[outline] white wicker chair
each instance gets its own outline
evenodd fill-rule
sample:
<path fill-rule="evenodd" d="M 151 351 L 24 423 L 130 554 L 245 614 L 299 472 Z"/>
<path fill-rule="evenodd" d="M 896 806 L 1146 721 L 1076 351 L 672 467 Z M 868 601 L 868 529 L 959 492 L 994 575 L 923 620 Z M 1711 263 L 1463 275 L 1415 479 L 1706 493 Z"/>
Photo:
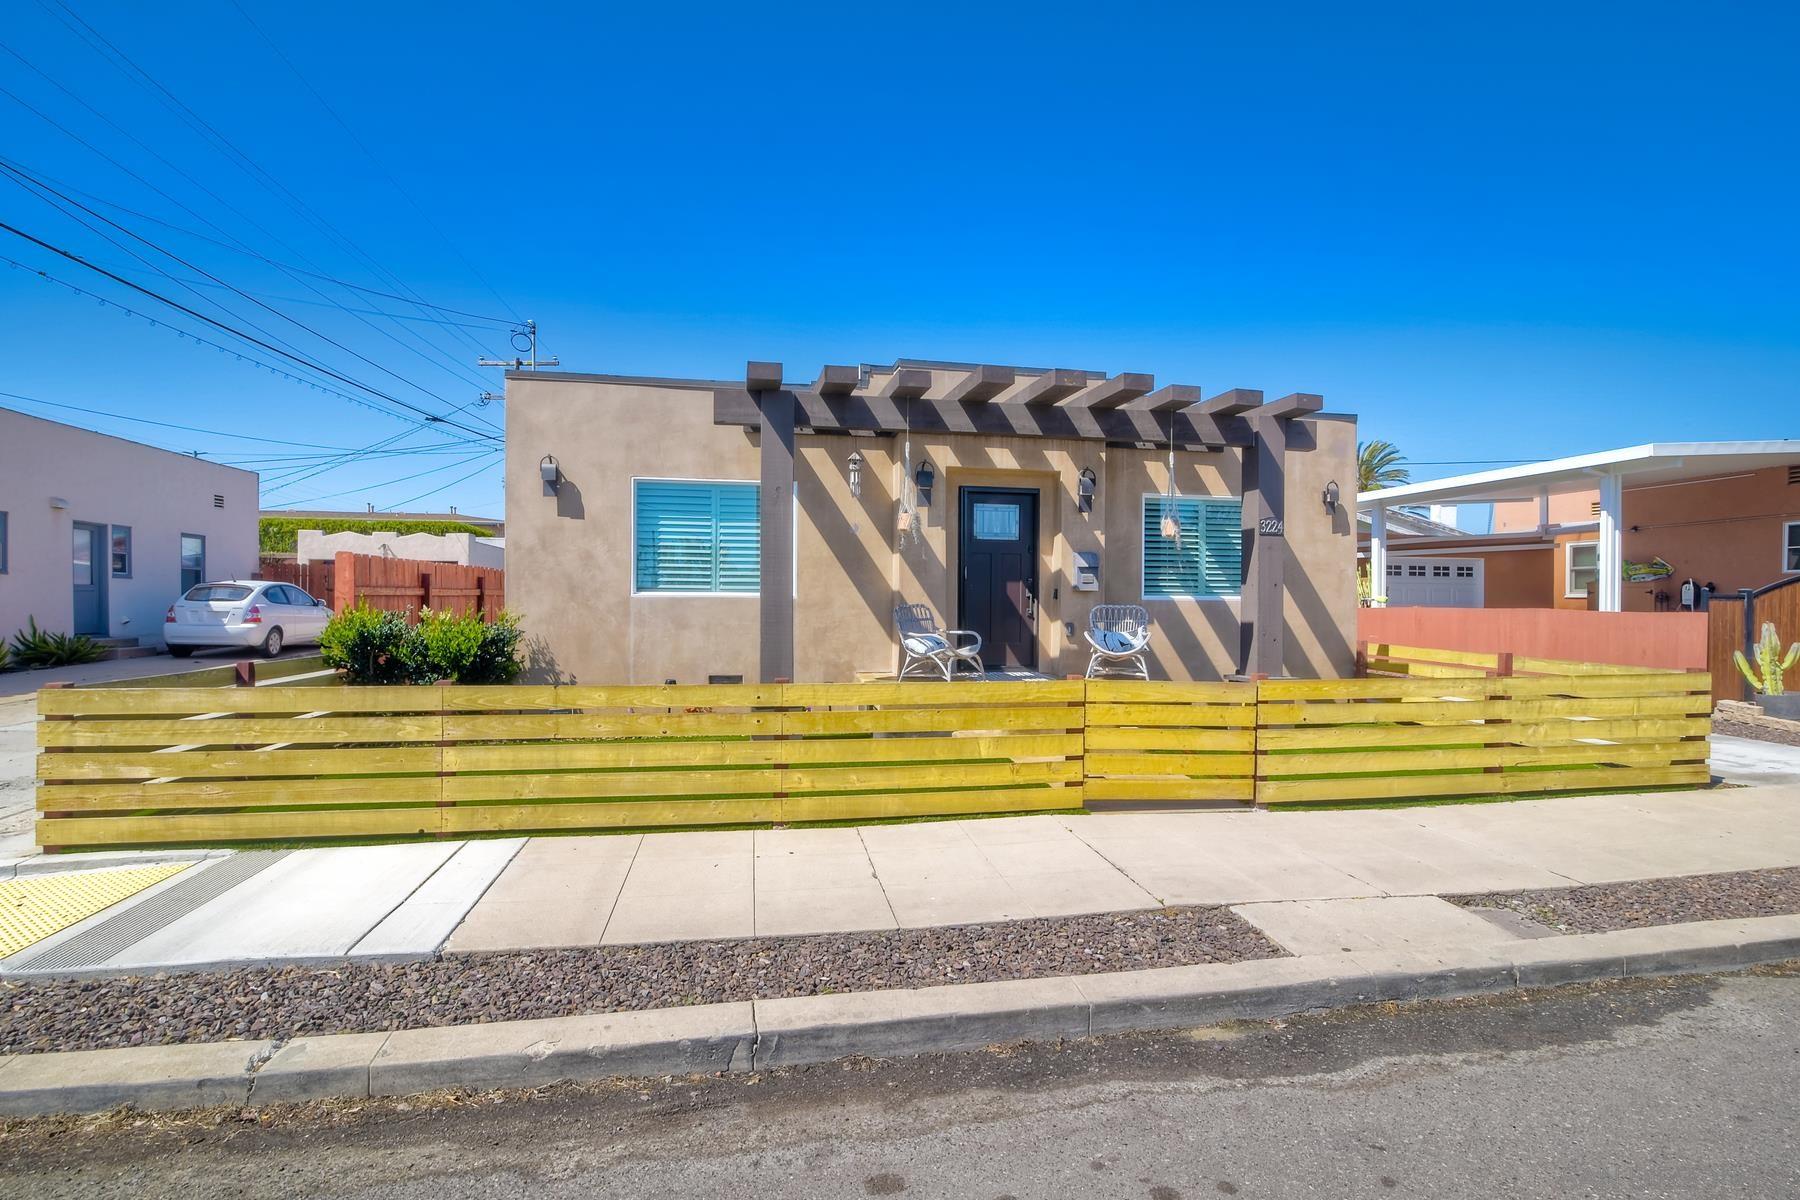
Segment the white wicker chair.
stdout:
<path fill-rule="evenodd" d="M 1090 613 L 1086 638 L 1093 650 L 1086 674 L 1089 679 L 1103 675 L 1119 675 L 1149 679 L 1145 653 L 1151 637 L 1150 617 L 1146 609 L 1138 605 L 1102 604 L 1094 607 Z"/>
<path fill-rule="evenodd" d="M 904 659 L 897 678 L 904 679 L 917 672 L 928 671 L 949 681 L 959 668 L 969 668 L 978 679 L 986 676 L 980 655 L 982 640 L 974 631 L 940 629 L 930 608 L 923 604 L 902 604 L 895 607 L 895 619 Z"/>

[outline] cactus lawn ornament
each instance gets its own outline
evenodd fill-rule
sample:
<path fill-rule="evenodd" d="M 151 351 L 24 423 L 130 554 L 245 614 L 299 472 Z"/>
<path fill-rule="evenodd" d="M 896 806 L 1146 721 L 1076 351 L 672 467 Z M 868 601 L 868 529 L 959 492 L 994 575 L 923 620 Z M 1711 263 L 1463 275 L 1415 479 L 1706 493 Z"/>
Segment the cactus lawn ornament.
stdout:
<path fill-rule="evenodd" d="M 1791 646 L 1784 657 L 1781 652 L 1780 640 L 1773 622 L 1764 622 L 1756 650 L 1757 670 L 1753 668 L 1742 651 L 1734 652 L 1734 660 L 1740 671 L 1758 694 L 1760 706 L 1770 715 L 1792 720 L 1800 718 L 1800 695 L 1787 693 L 1783 678 L 1784 673 L 1800 661 L 1800 641 Z"/>

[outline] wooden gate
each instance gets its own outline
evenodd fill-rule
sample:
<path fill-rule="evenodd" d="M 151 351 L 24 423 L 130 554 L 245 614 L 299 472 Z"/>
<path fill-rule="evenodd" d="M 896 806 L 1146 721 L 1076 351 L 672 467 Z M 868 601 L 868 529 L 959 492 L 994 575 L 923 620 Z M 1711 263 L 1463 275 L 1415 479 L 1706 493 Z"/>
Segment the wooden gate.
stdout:
<path fill-rule="evenodd" d="M 1800 640 L 1800 575 L 1755 589 L 1745 589 L 1733 597 L 1714 596 L 1709 604 L 1708 645 L 1708 668 L 1712 676 L 1714 701 L 1749 699 L 1750 686 L 1734 665 L 1732 654 L 1742 649 L 1748 656 L 1759 637 L 1763 623 L 1772 621 L 1784 646 Z"/>

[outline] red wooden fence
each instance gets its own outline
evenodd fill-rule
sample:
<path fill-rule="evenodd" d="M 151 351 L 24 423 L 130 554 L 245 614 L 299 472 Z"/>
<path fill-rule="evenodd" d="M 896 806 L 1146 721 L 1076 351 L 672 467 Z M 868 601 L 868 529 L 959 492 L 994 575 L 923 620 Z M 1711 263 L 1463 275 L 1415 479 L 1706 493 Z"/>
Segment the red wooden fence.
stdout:
<path fill-rule="evenodd" d="M 339 552 L 333 560 L 314 560 L 303 564 L 291 560 L 263 557 L 259 573 L 260 578 L 295 584 L 326 603 L 336 613 L 363 601 L 375 609 L 408 613 L 414 620 L 419 609 L 473 613 L 491 620 L 504 606 L 504 572 L 497 569 Z"/>
<path fill-rule="evenodd" d="M 1358 640 L 1482 653 L 1509 652 L 1521 656 L 1660 669 L 1698 670 L 1707 668 L 1707 614 L 1683 612 L 1648 613 L 1545 609 L 1470 609 L 1411 606 L 1359 609 Z"/>

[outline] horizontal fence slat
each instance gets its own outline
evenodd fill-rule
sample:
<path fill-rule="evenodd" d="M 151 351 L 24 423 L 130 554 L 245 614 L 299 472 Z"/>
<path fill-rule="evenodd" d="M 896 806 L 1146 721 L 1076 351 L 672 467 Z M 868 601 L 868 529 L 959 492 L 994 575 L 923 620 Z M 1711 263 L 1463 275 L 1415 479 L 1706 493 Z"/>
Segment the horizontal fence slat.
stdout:
<path fill-rule="evenodd" d="M 1514 773 L 1320 780 L 1259 780 L 1257 786 L 1258 800 L 1271 804 L 1303 802 L 1397 799 L 1609 790 L 1614 791 L 1709 782 L 1711 772 L 1705 763 L 1657 768 L 1572 770 Z"/>
<path fill-rule="evenodd" d="M 1086 757 L 1088 773 L 1093 776 L 1156 775 L 1212 777 L 1251 775 L 1255 770 L 1255 760 L 1250 754 L 1171 754 L 1151 752 L 1135 753 L 1089 753 Z"/>
<path fill-rule="evenodd" d="M 327 744 L 376 744 L 388 742 L 435 742 L 444 737 L 443 718 L 436 715 L 398 716 L 367 716 L 354 717 L 289 718 L 227 717 L 216 720 L 97 720 L 40 722 L 38 726 L 40 748 L 84 747 L 89 748 L 240 744 L 265 745 L 280 743 Z"/>
<path fill-rule="evenodd" d="M 1086 699 L 1091 703 L 1223 703 L 1249 705 L 1255 702 L 1255 685 L 1246 683 L 1210 682 L 1176 682 L 1117 679 L 1095 679 L 1086 681 Z"/>
<path fill-rule="evenodd" d="M 38 777 L 45 780 L 142 780 L 162 778 L 231 777 L 370 776 L 370 786 L 381 786 L 378 776 L 439 771 L 439 750 L 435 747 L 363 747 L 349 750 L 310 749 L 300 750 L 221 750 L 107 754 L 78 750 L 39 754 L 37 761 Z"/>
<path fill-rule="evenodd" d="M 1186 728 L 1251 728 L 1257 723 L 1255 706 L 1194 705 L 1190 706 L 1104 702 L 1087 705 L 1087 720 L 1090 725 L 1125 726 L 1170 726 Z"/>
<path fill-rule="evenodd" d="M 1653 765 L 1706 759 L 1707 747 L 1701 742 L 1577 745 L 1554 747 L 1477 747 L 1263 754 L 1257 756 L 1257 773 L 1266 779 L 1321 774 L 1415 773 L 1505 767 L 1525 767 L 1612 763 L 1624 765 Z"/>
<path fill-rule="evenodd" d="M 287 684 L 256 688 L 48 689 L 38 692 L 39 716 L 117 716 L 195 715 L 216 712 L 255 713 L 311 712 L 324 708 L 341 713 L 381 713 L 440 712 L 444 688 L 404 686 L 341 687 L 324 690 Z"/>
<path fill-rule="evenodd" d="M 566 743 L 483 746 L 457 745 L 444 748 L 444 769 L 452 772 L 622 768 L 653 766 L 715 766 L 799 763 L 1062 757 L 1081 755 L 1082 741 L 1080 734 L 941 736 L 779 741 Z"/>
<path fill-rule="evenodd" d="M 162 783 L 72 783 L 38 788 L 37 801 L 39 811 L 127 811 L 198 808 L 337 807 L 388 807 L 421 803 L 436 803 L 442 798 L 444 781 L 436 776 L 406 776 L 381 779 L 376 787 L 365 779 L 319 780 L 315 779 L 179 780 Z"/>
<path fill-rule="evenodd" d="M 1438 746 L 1466 744 L 1472 741 L 1504 741 L 1515 744 L 1548 745 L 1583 739 L 1643 739 L 1662 740 L 1705 736 L 1711 728 L 1707 718 L 1674 717 L 1547 721 L 1531 723 L 1496 723 L 1429 726 L 1409 725 L 1319 725 L 1287 729 L 1265 728 L 1256 732 L 1258 751 L 1372 746 Z M 1093 747 L 1095 731 L 1088 731 L 1088 744 Z"/>
<path fill-rule="evenodd" d="M 1268 680 L 1257 684 L 1259 705 L 1274 701 L 1306 701 L 1429 698 L 1481 698 L 1502 693 L 1504 681 L 1483 677 L 1447 680 L 1377 679 L 1364 678 L 1329 680 Z"/>
<path fill-rule="evenodd" d="M 1430 663 L 1463 665 L 1488 670 L 1498 669 L 1499 655 L 1491 653 L 1463 651 L 1416 647 L 1379 642 L 1368 643 L 1367 652 L 1369 658 L 1421 661 Z"/>
<path fill-rule="evenodd" d="M 1085 731 L 1085 748 L 1090 755 L 1095 751 L 1141 750 L 1216 751 L 1253 751 L 1256 746 L 1256 730 L 1248 728 L 1223 729 L 1145 728 L 1090 726 Z"/>
<path fill-rule="evenodd" d="M 1089 778 L 1085 785 L 1086 798 L 1092 801 L 1183 802 L 1226 801 L 1248 802 L 1254 798 L 1255 781 L 1248 777 L 1238 778 L 1175 779 Z"/>

